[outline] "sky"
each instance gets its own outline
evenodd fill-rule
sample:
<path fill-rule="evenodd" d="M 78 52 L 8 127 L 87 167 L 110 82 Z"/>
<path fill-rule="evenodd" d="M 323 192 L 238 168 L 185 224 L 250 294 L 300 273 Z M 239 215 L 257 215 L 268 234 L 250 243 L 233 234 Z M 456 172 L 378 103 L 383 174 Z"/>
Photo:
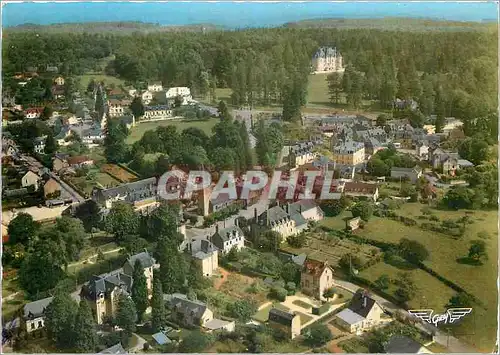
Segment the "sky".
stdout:
<path fill-rule="evenodd" d="M 400 17 L 427 18 L 445 20 L 470 21 L 497 20 L 499 6 L 494 2 L 424 2 L 315 2 L 306 3 L 276 2 L 271 3 L 259 2 L 170 2 L 166 3 L 150 2 L 135 3 L 125 2 L 84 2 L 62 3 L 49 2 L 37 3 L 8 3 L 2 5 L 2 23 L 4 27 L 14 26 L 26 23 L 41 24 L 93 22 L 137 21 L 165 25 L 179 25 L 208 23 L 233 28 L 279 26 L 287 22 L 309 19 L 332 18 L 367 18 Z"/>

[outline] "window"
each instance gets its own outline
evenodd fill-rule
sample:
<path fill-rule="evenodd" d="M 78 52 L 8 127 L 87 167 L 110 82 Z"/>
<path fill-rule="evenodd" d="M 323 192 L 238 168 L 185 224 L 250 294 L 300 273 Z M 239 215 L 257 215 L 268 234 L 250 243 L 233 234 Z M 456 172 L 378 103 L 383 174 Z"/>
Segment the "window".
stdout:
<path fill-rule="evenodd" d="M 38 322 L 38 328 L 44 327 L 43 326 L 43 324 L 41 320 L 39 321 Z"/>
<path fill-rule="evenodd" d="M 32 322 L 30 327 L 32 330 L 35 329 L 35 324 Z"/>

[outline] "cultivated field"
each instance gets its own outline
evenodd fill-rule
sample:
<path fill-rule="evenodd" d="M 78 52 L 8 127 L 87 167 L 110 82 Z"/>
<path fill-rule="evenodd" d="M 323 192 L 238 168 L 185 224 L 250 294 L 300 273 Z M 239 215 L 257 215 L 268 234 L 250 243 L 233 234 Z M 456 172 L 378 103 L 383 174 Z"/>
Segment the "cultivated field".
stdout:
<path fill-rule="evenodd" d="M 126 183 L 130 182 L 135 181 L 139 178 L 137 176 L 133 174 L 121 167 L 117 165 L 113 164 L 105 164 L 100 167 L 101 172 L 108 174 L 108 175 L 122 183 Z"/>

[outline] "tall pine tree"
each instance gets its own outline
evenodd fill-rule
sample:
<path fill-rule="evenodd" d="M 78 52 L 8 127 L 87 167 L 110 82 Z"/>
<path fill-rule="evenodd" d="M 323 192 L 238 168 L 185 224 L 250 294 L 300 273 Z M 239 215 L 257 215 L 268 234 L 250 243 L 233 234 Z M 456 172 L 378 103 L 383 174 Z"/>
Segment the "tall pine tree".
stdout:
<path fill-rule="evenodd" d="M 141 262 L 137 260 L 134 266 L 133 279 L 131 294 L 132 299 L 134 302 L 137 312 L 137 317 L 140 322 L 148 306 L 148 297 L 147 282 Z"/>
<path fill-rule="evenodd" d="M 184 287 L 186 278 L 186 265 L 184 257 L 178 250 L 175 244 L 165 238 L 160 238 L 157 244 L 157 259 L 160 265 L 160 277 L 162 284 L 163 291 L 168 294 L 178 292 Z"/>
<path fill-rule="evenodd" d="M 74 347 L 77 352 L 84 353 L 94 353 L 98 344 L 98 338 L 96 330 L 96 325 L 89 305 L 86 300 L 81 300 L 76 317 L 74 325 L 74 340 L 75 342 Z"/>
<path fill-rule="evenodd" d="M 154 331 L 160 331 L 166 324 L 167 319 L 167 315 L 165 307 L 165 303 L 163 297 L 163 292 L 161 280 L 159 276 L 158 272 L 154 271 L 153 280 L 153 293 L 151 302 L 152 310 L 152 326 Z"/>
<path fill-rule="evenodd" d="M 116 324 L 123 329 L 128 333 L 134 332 L 136 328 L 137 312 L 133 300 L 128 296 L 122 293 L 119 297 L 117 310 L 116 317 Z"/>

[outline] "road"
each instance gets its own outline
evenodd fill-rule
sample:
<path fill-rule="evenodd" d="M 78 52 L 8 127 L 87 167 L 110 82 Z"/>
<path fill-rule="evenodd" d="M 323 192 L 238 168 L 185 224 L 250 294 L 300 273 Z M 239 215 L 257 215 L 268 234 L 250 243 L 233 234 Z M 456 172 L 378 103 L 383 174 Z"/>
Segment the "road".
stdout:
<path fill-rule="evenodd" d="M 476 349 L 454 337 L 449 335 L 428 323 L 422 322 L 416 323 L 416 327 L 425 332 L 434 334 L 434 341 L 439 344 L 447 348 L 452 353 L 477 353 Z M 405 317 L 415 319 L 405 310 L 397 306 L 384 298 L 372 293 L 371 297 L 381 305 L 383 309 L 384 309 L 391 313 L 398 311 Z M 355 284 L 342 280 L 335 280 L 336 284 L 340 287 L 354 293 L 361 287 Z"/>

